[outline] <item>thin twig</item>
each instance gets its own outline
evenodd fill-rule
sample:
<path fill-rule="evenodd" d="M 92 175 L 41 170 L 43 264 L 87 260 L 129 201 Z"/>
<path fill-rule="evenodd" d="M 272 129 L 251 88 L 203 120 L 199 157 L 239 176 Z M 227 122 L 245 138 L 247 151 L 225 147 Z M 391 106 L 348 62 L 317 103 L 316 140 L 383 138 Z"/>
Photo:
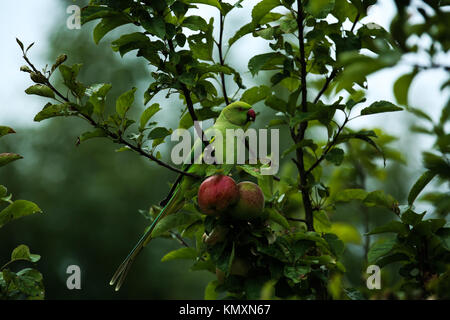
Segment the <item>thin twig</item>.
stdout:
<path fill-rule="evenodd" d="M 102 129 L 106 135 L 119 143 L 125 145 L 134 151 L 147 158 L 166 168 L 179 174 L 186 175 L 195 178 L 201 178 L 194 174 L 189 173 L 177 168 L 170 165 L 160 160 L 151 154 L 146 152 L 141 148 L 132 144 L 127 141 L 121 136 L 114 133 L 109 130 L 104 126 L 102 126 L 95 121 L 92 117 L 77 110 L 79 115 L 93 126 Z M 70 100 L 58 91 L 50 82 L 46 77 L 45 79 L 45 85 L 49 87 L 52 91 L 64 101 L 70 104 Z M 24 55 L 25 60 L 33 70 L 36 73 L 41 74 L 26 56 Z"/>

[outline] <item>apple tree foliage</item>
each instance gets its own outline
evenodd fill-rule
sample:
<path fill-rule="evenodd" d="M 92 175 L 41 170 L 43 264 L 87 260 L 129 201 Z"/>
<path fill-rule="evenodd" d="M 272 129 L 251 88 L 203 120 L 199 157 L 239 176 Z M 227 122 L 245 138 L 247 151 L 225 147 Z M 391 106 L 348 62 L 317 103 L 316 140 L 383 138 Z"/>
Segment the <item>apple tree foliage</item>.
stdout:
<path fill-rule="evenodd" d="M 0 299 L 4 300 L 15 299 L 13 300 L 22 299 L 39 300 L 44 298 L 43 276 L 39 271 L 31 267 L 19 268 L 22 265 L 32 265 L 41 259 L 40 255 L 31 253 L 27 245 L 21 244 L 12 251 L 10 261 L 5 262 L 1 262 L 0 273 Z M 13 195 L 9 193 L 5 186 L 0 185 L 0 229 L 7 224 L 14 220 L 30 215 L 42 213 L 41 209 L 33 202 L 25 200 L 13 200 Z M 2 167 L 14 161 L 21 159 L 21 155 L 13 153 L 0 153 L 0 170 L 5 170 Z M 12 128 L 5 126 L 0 126 L 0 138 L 16 132 Z"/>
<path fill-rule="evenodd" d="M 252 8 L 250 22 L 242 24 L 233 36 L 225 39 L 224 32 L 229 14 L 242 9 L 245 1 L 193 0 L 92 0 L 82 11 L 82 24 L 96 21 L 92 39 L 97 43 L 109 32 L 123 25 L 133 25 L 135 32 L 122 34 L 111 42 L 111 48 L 122 56 L 132 52 L 149 63 L 149 83 L 143 97 L 136 99 L 134 86 L 110 104 L 107 99 L 111 83 L 84 84 L 77 78 L 82 64 L 66 65 L 67 55 L 60 55 L 51 67 L 39 71 L 29 59 L 23 44 L 19 41 L 26 64 L 21 70 L 29 74 L 34 84 L 25 92 L 51 99 L 33 120 L 40 121 L 56 117 L 77 117 L 91 124 L 93 130 L 79 134 L 77 144 L 93 138 L 106 138 L 120 146 L 116 151 L 132 151 L 169 170 L 185 175 L 182 170 L 162 160 L 161 148 L 175 128 L 167 128 L 152 119 L 161 110 L 168 110 L 173 107 L 151 102 L 156 95 L 179 96 L 183 105 L 178 128 L 191 128 L 197 120 L 215 119 L 224 105 L 239 100 L 277 112 L 265 128 L 275 127 L 289 134 L 291 146 L 281 152 L 285 162 L 278 177 L 260 175 L 260 165 L 212 166 L 207 175 L 222 173 L 257 181 L 265 196 L 265 219 L 241 222 L 222 216 L 218 218 L 206 217 L 198 211 L 195 193 L 186 195 L 187 201 L 181 213 L 163 219 L 154 231 L 154 237 L 173 237 L 182 247 L 165 255 L 161 260 L 192 259 L 192 270 L 205 270 L 218 274 L 218 279 L 210 282 L 205 291 L 205 299 L 224 298 L 252 299 L 267 298 L 332 299 L 363 299 L 375 296 L 363 284 L 358 288 L 348 288 L 342 280 L 346 267 L 342 262 L 343 253 L 349 243 L 362 244 L 361 234 L 352 223 L 334 222 L 332 218 L 337 206 L 343 203 L 357 203 L 362 216 L 368 216 L 367 209 L 391 212 L 392 221 L 365 231 L 364 247 L 368 265 L 399 264 L 402 281 L 398 290 L 405 297 L 426 297 L 448 298 L 449 275 L 449 230 L 446 220 L 450 200 L 448 189 L 450 167 L 448 123 L 450 112 L 448 103 L 436 122 L 425 111 L 412 107 L 408 101 L 408 89 L 414 78 L 421 72 L 434 68 L 450 70 L 435 59 L 449 48 L 448 1 L 427 0 L 418 4 L 396 0 L 397 13 L 388 30 L 372 22 L 368 10 L 377 0 L 261 0 Z M 401 203 L 382 190 L 367 190 L 366 179 L 382 180 L 387 162 L 405 163 L 403 155 L 390 145 L 396 138 L 376 128 L 353 130 L 347 124 L 375 114 L 408 111 L 418 117 L 418 124 L 411 129 L 437 138 L 432 150 L 424 153 L 424 173 L 411 187 L 407 203 Z M 412 70 L 394 83 L 395 102 L 383 100 L 367 103 L 367 75 L 400 64 L 409 64 Z M 237 70 L 225 60 L 232 46 L 246 51 L 244 36 L 262 38 L 268 44 L 266 52 L 250 57 L 247 69 Z M 425 212 L 416 212 L 414 204 L 421 191 L 432 181 L 443 191 L 426 193 L 422 199 L 431 203 L 433 210 L 425 220 Z M 268 81 L 248 88 L 240 75 L 248 70 L 253 77 L 267 77 Z M 193 14 L 198 5 L 206 5 L 215 10 L 218 21 Z M 130 107 L 141 103 L 145 106 L 139 118 L 129 116 Z M 426 54 L 428 64 L 414 64 L 409 57 Z M 153 204 L 149 211 L 142 214 L 153 220 L 161 208 Z M 370 244 L 370 235 L 395 234 Z M 420 45 L 414 39 L 430 37 L 429 46 Z M 62 83 L 53 84 L 52 74 L 60 73 Z M 410 20 L 412 10 L 423 19 Z M 324 133 L 324 139 L 310 133 L 318 130 Z M 448 80 L 441 89 L 448 89 Z"/>

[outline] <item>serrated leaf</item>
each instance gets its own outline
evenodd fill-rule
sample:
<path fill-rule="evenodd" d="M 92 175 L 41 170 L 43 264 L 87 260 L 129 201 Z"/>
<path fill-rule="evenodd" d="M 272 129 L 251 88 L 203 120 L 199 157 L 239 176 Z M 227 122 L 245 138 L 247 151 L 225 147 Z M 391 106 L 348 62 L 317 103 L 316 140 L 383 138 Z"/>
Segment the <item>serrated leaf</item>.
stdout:
<path fill-rule="evenodd" d="M 361 115 L 367 115 L 380 113 L 391 112 L 399 111 L 403 110 L 402 108 L 398 107 L 391 103 L 387 101 L 379 101 L 372 103 L 370 106 L 365 108 L 361 110 Z"/>
<path fill-rule="evenodd" d="M 25 216 L 38 213 L 42 213 L 42 211 L 37 205 L 32 202 L 24 200 L 16 200 L 11 204 L 0 212 L 0 227 L 11 221 L 19 218 Z"/>
<path fill-rule="evenodd" d="M 54 98 L 55 96 L 54 92 L 47 86 L 45 85 L 41 85 L 37 84 L 30 87 L 25 90 L 25 93 L 32 95 L 32 94 L 50 98 Z"/>
<path fill-rule="evenodd" d="M 411 189 L 408 196 L 408 205 L 412 205 L 415 200 L 420 193 L 426 186 L 436 175 L 436 173 L 431 171 L 425 171 L 427 172 L 423 173 L 415 183 Z"/>

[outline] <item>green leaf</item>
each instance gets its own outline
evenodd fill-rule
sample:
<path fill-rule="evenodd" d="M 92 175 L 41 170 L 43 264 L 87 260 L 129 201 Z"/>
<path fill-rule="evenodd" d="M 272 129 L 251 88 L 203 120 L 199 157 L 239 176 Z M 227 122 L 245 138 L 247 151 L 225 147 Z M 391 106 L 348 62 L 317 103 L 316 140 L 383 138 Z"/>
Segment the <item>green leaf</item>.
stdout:
<path fill-rule="evenodd" d="M 364 205 L 371 207 L 371 206 L 375 206 L 384 207 L 390 210 L 394 210 L 396 206 L 396 202 L 394 198 L 391 196 L 386 194 L 381 190 L 375 190 L 377 191 L 370 192 L 367 196 L 363 201 Z"/>
<path fill-rule="evenodd" d="M 189 4 L 203 4 L 212 6 L 218 8 L 219 10 L 223 10 L 222 9 L 220 2 L 217 0 L 182 0 L 184 3 Z"/>
<path fill-rule="evenodd" d="M 162 39 L 166 38 L 165 37 L 166 31 L 166 27 L 165 22 L 163 18 L 159 16 L 155 16 L 157 17 L 150 18 L 147 22 L 143 24 L 144 28 L 153 35 L 154 35 Z"/>
<path fill-rule="evenodd" d="M 7 164 L 12 162 L 23 158 L 23 157 L 17 154 L 9 153 L 1 153 L 0 156 L 0 167 L 4 166 Z"/>
<path fill-rule="evenodd" d="M 273 70 L 275 66 L 281 66 L 285 60 L 285 56 L 280 53 L 276 52 L 269 52 L 271 53 L 260 54 L 255 56 L 250 59 L 248 63 L 248 67 L 253 76 L 257 74 L 261 70 Z"/>
<path fill-rule="evenodd" d="M 436 173 L 432 171 L 425 171 L 427 172 L 423 173 L 415 183 L 411 189 L 408 196 L 408 205 L 412 205 L 415 200 L 420 193 L 425 187 L 436 175 Z"/>
<path fill-rule="evenodd" d="M 161 110 L 160 105 L 157 103 L 155 103 L 148 107 L 142 114 L 140 118 L 140 130 L 142 131 L 145 127 L 150 119 L 160 110 Z"/>
<path fill-rule="evenodd" d="M 402 108 L 398 107 L 391 103 L 387 101 L 379 101 L 372 103 L 370 106 L 365 108 L 361 110 L 361 115 L 367 115 L 381 113 L 388 112 L 392 112 L 404 110 Z"/>
<path fill-rule="evenodd" d="M 11 256 L 11 261 L 20 260 L 24 260 L 32 262 L 36 262 L 40 260 L 40 255 L 36 254 L 31 254 L 28 246 L 24 245 L 20 245 L 14 249 Z"/>
<path fill-rule="evenodd" d="M 90 139 L 100 137 L 106 137 L 107 135 L 103 129 L 99 128 L 98 128 L 95 130 L 90 132 L 86 132 L 81 135 L 80 138 L 80 142 L 83 142 Z"/>
<path fill-rule="evenodd" d="M 149 139 L 159 139 L 164 138 L 169 135 L 172 134 L 172 130 L 171 129 L 169 130 L 163 127 L 157 127 L 150 132 L 148 136 Z"/>
<path fill-rule="evenodd" d="M 115 14 L 115 15 L 108 17 L 103 18 L 96 26 L 94 29 L 93 34 L 93 38 L 95 43 L 98 44 L 101 39 L 109 32 L 114 29 L 120 26 L 125 24 L 130 23 L 130 20 L 125 16 L 121 14 Z"/>
<path fill-rule="evenodd" d="M 265 100 L 265 104 L 269 107 L 277 111 L 286 112 L 287 104 L 287 102 L 279 98 L 275 95 L 271 95 Z"/>
<path fill-rule="evenodd" d="M 246 90 L 243 94 L 240 100 L 247 103 L 251 105 L 253 105 L 258 102 L 267 98 L 270 94 L 270 88 L 264 85 L 260 85 L 262 86 L 256 86 Z"/>
<path fill-rule="evenodd" d="M 411 210 L 411 209 L 407 209 L 401 216 L 401 220 L 405 223 L 414 226 L 419 223 L 422 219 L 426 212 L 421 213 L 423 214 L 418 214 Z"/>
<path fill-rule="evenodd" d="M 234 36 L 230 38 L 228 42 L 229 46 L 233 45 L 235 42 L 244 36 L 253 32 L 258 24 L 258 23 L 251 22 L 243 26 L 236 32 Z M 278 13 L 273 13 L 269 12 L 260 20 L 259 24 L 267 24 L 271 22 L 275 21 L 283 17 L 283 15 Z"/>
<path fill-rule="evenodd" d="M 346 189 L 344 190 L 339 190 L 336 194 L 334 198 L 335 203 L 336 202 L 348 202 L 354 200 L 363 200 L 367 197 L 368 193 L 366 190 L 360 189 Z"/>
<path fill-rule="evenodd" d="M 217 280 L 213 280 L 209 282 L 205 289 L 204 300 L 217 300 L 218 295 L 216 291 L 216 289 L 219 284 Z"/>
<path fill-rule="evenodd" d="M 256 5 L 255 6 L 252 11 L 252 23 L 257 24 L 259 24 L 263 17 L 276 7 L 280 6 L 281 4 L 280 0 L 262 0 Z"/>
<path fill-rule="evenodd" d="M 0 137 L 4 136 L 8 134 L 16 133 L 12 128 L 5 126 L 0 126 Z"/>
<path fill-rule="evenodd" d="M 84 85 L 77 81 L 76 79 L 82 66 L 81 64 L 74 64 L 74 65 L 70 67 L 65 65 L 60 65 L 58 69 L 63 77 L 64 83 L 74 94 L 80 98 L 82 98 L 84 95 L 86 89 Z"/>
<path fill-rule="evenodd" d="M 277 211 L 271 208 L 267 208 L 264 210 L 268 211 L 269 215 L 269 220 L 271 220 L 275 222 L 283 227 L 287 229 L 291 227 L 290 226 L 288 220 L 282 215 Z"/>
<path fill-rule="evenodd" d="M 401 104 L 402 105 L 408 105 L 408 94 L 410 86 L 412 82 L 418 71 L 414 71 L 412 72 L 404 75 L 398 78 L 394 84 L 393 89 L 394 93 L 397 103 Z"/>
<path fill-rule="evenodd" d="M 198 16 L 187 16 L 183 21 L 181 25 L 183 27 L 189 28 L 190 29 L 194 31 L 207 31 L 208 24 L 207 23 L 202 17 Z"/>
<path fill-rule="evenodd" d="M 368 255 L 368 262 L 371 264 L 375 263 L 378 259 L 387 254 L 391 251 L 396 243 L 396 239 L 392 239 L 388 240 L 382 240 L 377 242 L 373 244 L 369 250 Z"/>
<path fill-rule="evenodd" d="M 330 232 L 335 234 L 345 243 L 361 244 L 361 236 L 359 232 L 353 225 L 341 222 L 336 222 L 331 224 Z"/>
<path fill-rule="evenodd" d="M 86 94 L 91 97 L 89 97 L 89 101 L 93 106 L 93 112 L 99 115 L 102 115 L 104 111 L 105 107 L 105 97 L 112 87 L 112 85 L 110 84 L 97 84 L 90 87 L 86 90 Z"/>
<path fill-rule="evenodd" d="M 407 235 L 409 229 L 404 223 L 397 221 L 390 221 L 390 222 L 382 226 L 377 227 L 371 231 L 366 234 L 369 235 L 384 233 L 396 233 L 403 236 Z"/>
<path fill-rule="evenodd" d="M 343 241 L 338 238 L 337 235 L 336 235 L 332 233 L 327 233 L 323 235 L 324 238 L 327 242 L 328 243 L 332 253 L 337 257 L 340 257 L 344 251 L 345 247 Z"/>
<path fill-rule="evenodd" d="M 42 213 L 42 211 L 37 205 L 32 202 L 24 200 L 16 200 L 11 204 L 0 212 L 0 227 L 4 226 L 7 223 L 11 221 L 19 218 L 25 216 L 38 213 Z"/>
<path fill-rule="evenodd" d="M 344 158 L 344 151 L 341 149 L 336 147 L 329 151 L 328 153 L 325 157 L 326 160 L 330 162 L 331 162 L 337 166 L 339 166 L 342 162 Z"/>
<path fill-rule="evenodd" d="M 335 4 L 335 0 L 309 0 L 305 8 L 305 11 L 309 13 L 314 17 L 318 19 L 322 19 L 326 17 L 333 9 Z"/>
<path fill-rule="evenodd" d="M 193 248 L 189 248 L 185 247 L 187 248 L 181 248 L 170 252 L 165 255 L 161 260 L 162 262 L 179 259 L 195 259 L 197 256 L 197 251 Z"/>
<path fill-rule="evenodd" d="M 55 105 L 49 103 L 34 117 L 34 121 L 38 122 L 51 118 L 61 116 L 69 116 L 73 114 L 70 111 L 75 105 L 71 103 L 67 103 Z"/>
<path fill-rule="evenodd" d="M 313 215 L 314 217 L 314 229 L 318 232 L 327 232 L 330 230 L 331 226 L 331 222 L 327 214 L 324 210 L 317 210 L 319 211 L 314 211 Z"/>
<path fill-rule="evenodd" d="M 124 118 L 126 113 L 131 107 L 134 101 L 134 96 L 137 89 L 137 88 L 133 87 L 132 89 L 124 93 L 120 96 L 119 97 L 116 102 L 116 111 L 118 115 L 122 118 Z"/>
<path fill-rule="evenodd" d="M 213 25 L 215 19 L 211 18 L 208 25 L 207 31 L 202 33 L 192 35 L 188 37 L 188 41 L 189 47 L 193 54 L 194 58 L 201 59 L 199 60 L 213 61 L 212 54 L 213 52 L 214 40 L 212 35 L 213 31 Z"/>
<path fill-rule="evenodd" d="M 25 92 L 26 93 L 30 95 L 32 94 L 41 96 L 46 97 L 53 98 L 55 97 L 54 93 L 49 87 L 45 85 L 41 85 L 37 84 L 38 85 L 34 85 L 26 89 Z"/>

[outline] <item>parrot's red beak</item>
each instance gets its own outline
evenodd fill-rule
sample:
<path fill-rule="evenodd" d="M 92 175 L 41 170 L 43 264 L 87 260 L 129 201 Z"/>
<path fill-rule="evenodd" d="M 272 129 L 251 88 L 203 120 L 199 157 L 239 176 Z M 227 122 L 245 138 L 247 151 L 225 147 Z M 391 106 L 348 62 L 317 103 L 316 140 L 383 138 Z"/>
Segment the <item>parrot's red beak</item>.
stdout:
<path fill-rule="evenodd" d="M 247 120 L 250 121 L 255 121 L 256 115 L 255 111 L 253 109 L 249 109 L 247 113 Z"/>

